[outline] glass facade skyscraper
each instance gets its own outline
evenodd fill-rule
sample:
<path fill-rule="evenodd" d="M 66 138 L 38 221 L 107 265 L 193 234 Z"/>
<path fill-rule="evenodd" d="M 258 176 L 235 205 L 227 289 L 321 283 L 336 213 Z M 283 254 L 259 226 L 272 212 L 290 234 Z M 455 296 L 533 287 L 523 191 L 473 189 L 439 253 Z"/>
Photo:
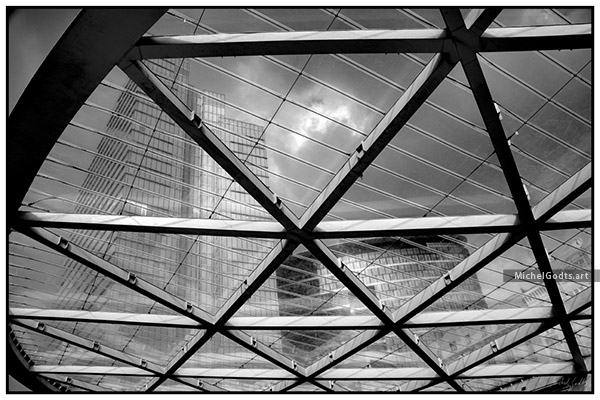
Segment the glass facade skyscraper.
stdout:
<path fill-rule="evenodd" d="M 127 81 L 116 101 L 113 114 L 108 121 L 105 135 L 100 141 L 77 199 L 76 213 L 93 213 L 98 210 L 129 216 L 264 220 L 268 214 L 238 184 L 229 179 L 219 165 L 196 145 L 155 105 L 147 100 L 133 82 Z M 224 301 L 267 252 L 265 242 L 259 239 L 220 237 L 197 237 L 151 233 L 92 231 L 74 231 L 70 241 L 77 245 L 94 248 L 97 255 L 211 313 L 215 313 Z M 228 118 L 223 103 L 224 95 L 199 90 L 189 85 L 189 60 L 175 60 L 154 61 L 148 65 L 159 76 L 171 84 L 173 92 L 208 125 L 239 158 L 248 162 L 259 177 L 267 182 L 268 163 L 260 126 Z M 100 311 L 120 311 L 114 303 L 124 301 L 136 305 L 128 311 L 139 313 L 157 313 L 160 308 L 149 299 L 142 300 L 113 281 L 70 259 L 67 263 L 60 294 L 61 308 Z M 169 354 L 181 350 L 177 343 L 189 338 L 190 330 L 155 327 L 149 327 L 140 332 L 134 327 L 123 325 L 99 326 L 98 339 L 104 343 L 108 339 L 124 349 L 134 352 Z M 245 305 L 255 314 L 272 315 L 277 311 L 276 293 L 266 294 Z M 216 337 L 203 349 L 203 353 L 227 353 L 227 346 Z"/>

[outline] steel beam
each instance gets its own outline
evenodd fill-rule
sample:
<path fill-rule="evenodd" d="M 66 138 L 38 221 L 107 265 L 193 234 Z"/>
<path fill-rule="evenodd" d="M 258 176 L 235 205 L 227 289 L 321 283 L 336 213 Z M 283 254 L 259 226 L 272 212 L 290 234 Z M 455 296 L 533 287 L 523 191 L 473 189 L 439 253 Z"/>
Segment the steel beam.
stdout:
<path fill-rule="evenodd" d="M 374 30 L 287 32 L 272 32 L 237 34 L 220 34 L 175 36 L 150 36 L 142 37 L 126 57 L 132 60 L 175 58 L 261 56 L 325 54 L 371 54 L 394 53 L 440 53 L 452 42 L 447 37 L 444 29 L 412 29 L 410 30 Z M 591 24 L 572 25 L 538 26 L 507 28 L 487 28 L 499 13 L 500 8 L 488 8 L 475 17 L 480 18 L 478 25 L 474 23 L 470 30 L 482 37 L 472 44 L 474 52 L 504 52 L 592 48 Z"/>
<path fill-rule="evenodd" d="M 51 228 L 137 232 L 148 232 L 168 234 L 180 234 L 197 235 L 265 238 L 282 239 L 286 237 L 286 232 L 278 222 L 204 219 L 132 216 L 83 214 L 48 213 L 38 212 L 19 212 L 18 225 Z"/>
<path fill-rule="evenodd" d="M 319 223 L 312 234 L 315 239 L 382 237 L 389 237 L 409 235 L 438 235 L 513 232 L 524 229 L 519 223 L 518 216 L 510 214 L 502 214 L 498 215 L 489 215 L 413 218 L 330 221 Z M 585 228 L 592 226 L 591 210 L 570 210 L 560 212 L 545 223 L 539 225 L 541 230 L 557 230 L 562 229 Z"/>
<path fill-rule="evenodd" d="M 39 374 L 50 374 L 73 375 L 105 375 L 128 376 L 155 376 L 156 374 L 150 371 L 141 369 L 136 367 L 125 367 L 103 366 L 80 366 L 58 365 L 36 365 L 31 368 L 32 372 Z"/>
<path fill-rule="evenodd" d="M 183 315 L 141 314 L 93 311 L 49 309 L 10 308 L 8 319 L 32 319 L 48 321 L 65 321 L 104 324 L 169 327 L 199 329 L 209 328 Z M 407 329 L 450 327 L 528 323 L 539 322 L 552 318 L 552 307 L 535 307 L 531 308 L 518 308 L 432 312 L 420 313 L 400 327 Z M 370 330 L 383 328 L 384 324 L 375 316 L 283 316 L 261 317 L 232 317 L 222 329 L 231 330 L 336 330 Z M 583 320 L 592 319 L 590 314 L 578 314 L 570 316 L 571 320 Z"/>
<path fill-rule="evenodd" d="M 220 34 L 177 36 L 148 36 L 140 38 L 136 45 L 127 56 L 131 60 L 175 58 L 251 56 L 272 55 L 329 54 L 414 53 L 436 53 L 441 51 L 446 33 L 442 29 L 415 29 L 413 30 L 372 30 L 289 32 L 270 32 L 239 34 Z"/>
<path fill-rule="evenodd" d="M 8 118 L 7 137 L 7 184 L 10 188 L 7 194 L 8 227 L 13 221 L 17 211 L 36 174 L 58 138 L 83 104 L 110 70 L 130 49 L 135 43 L 165 12 L 167 8 L 112 8 L 87 8 L 80 12 L 44 60 L 27 86 Z"/>
<path fill-rule="evenodd" d="M 390 110 L 353 153 L 347 161 L 306 211 L 301 218 L 301 229 L 308 231 L 312 231 L 349 189 L 421 106 L 450 72 L 456 64 L 448 59 L 447 55 L 437 54 L 424 68 Z"/>
<path fill-rule="evenodd" d="M 507 139 L 497 110 L 480 64 L 473 50 L 463 43 L 470 39 L 471 34 L 466 27 L 458 9 L 442 9 L 442 15 L 447 25 L 453 27 L 451 35 L 457 38 L 455 44 L 468 81 L 502 169 L 517 209 L 520 221 L 524 226 L 528 227 L 527 236 L 539 268 L 543 272 L 552 272 L 548 255 L 544 247 L 540 233 L 536 228 L 535 219 L 519 172 Z M 569 322 L 564 320 L 560 324 L 577 368 L 584 372 L 585 366 L 582 355 Z M 556 282 L 553 278 L 547 279 L 544 273 L 544 282 L 551 301 L 560 319 L 566 316 L 561 296 Z"/>
<path fill-rule="evenodd" d="M 466 373 L 457 376 L 458 379 L 479 379 L 539 376 L 556 376 L 575 375 L 576 373 L 571 363 L 534 363 L 512 364 L 495 364 L 476 367 Z M 409 380 L 417 382 L 434 378 L 435 374 L 430 368 L 419 368 L 403 367 L 401 368 L 336 368 L 323 373 L 317 381 L 370 381 Z M 174 376 L 178 378 L 194 377 L 203 379 L 270 380 L 290 379 L 290 375 L 280 370 L 264 369 L 231 369 L 183 368 Z M 33 371 L 39 374 L 69 375 L 90 375 L 151 376 L 148 372 L 129 367 L 75 366 L 44 366 L 33 366 Z"/>
<path fill-rule="evenodd" d="M 276 195 L 204 124 L 200 117 L 192 111 L 147 67 L 139 61 L 130 61 L 124 60 L 118 66 L 178 125 L 209 155 L 242 187 L 270 214 L 288 231 L 298 228 L 297 218 L 285 205 L 280 198 Z"/>
<path fill-rule="evenodd" d="M 177 218 L 133 216 L 32 212 L 19 212 L 18 226 L 69 229 L 100 230 L 135 232 L 148 232 L 168 234 L 179 234 L 283 239 L 289 234 L 276 222 Z M 385 219 L 328 221 L 319 223 L 313 232 L 305 235 L 318 239 L 376 237 L 386 237 L 429 234 L 434 235 L 488 233 L 513 232 L 523 228 L 519 223 L 518 216 L 513 214 L 501 214 L 497 215 L 484 215 L 414 218 L 395 218 Z M 541 230 L 560 230 L 580 228 L 588 228 L 592 226 L 591 209 L 561 211 L 544 223 L 538 224 Z"/>
<path fill-rule="evenodd" d="M 480 45 L 474 49 L 477 52 L 504 52 L 527 51 L 591 49 L 593 42 L 592 28 L 591 24 L 582 24 L 580 25 L 563 25 L 528 27 L 498 28 L 488 29 L 481 37 Z"/>
<path fill-rule="evenodd" d="M 465 18 L 465 25 L 470 32 L 476 37 L 480 37 L 488 30 L 489 26 L 493 23 L 496 18 L 501 12 L 503 8 L 495 7 L 485 7 L 487 8 L 476 10 L 472 10 Z"/>

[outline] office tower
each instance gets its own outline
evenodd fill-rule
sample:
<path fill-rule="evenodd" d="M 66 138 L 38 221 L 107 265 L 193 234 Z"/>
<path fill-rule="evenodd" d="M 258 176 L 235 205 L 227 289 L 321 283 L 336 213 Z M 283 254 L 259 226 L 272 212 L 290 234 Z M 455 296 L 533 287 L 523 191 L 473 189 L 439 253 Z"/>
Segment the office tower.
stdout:
<path fill-rule="evenodd" d="M 329 246 L 331 250 L 347 268 L 360 278 L 367 288 L 371 290 L 388 309 L 395 310 L 442 276 L 470 254 L 462 243 L 466 240 L 462 237 L 417 236 L 411 237 L 356 240 Z M 357 299 L 341 300 L 334 294 L 346 292 L 346 288 L 309 253 L 301 253 L 286 261 L 285 267 L 277 270 L 277 281 L 279 292 L 279 307 L 282 315 L 306 315 L 307 310 L 319 310 L 311 315 L 361 315 L 370 314 Z M 338 345 L 351 339 L 352 333 L 345 331 L 288 332 L 283 341 L 283 351 L 298 358 L 310 353 L 321 353 L 326 354 Z M 446 311 L 487 308 L 479 282 L 471 277 L 461 284 L 461 290 L 454 290 L 435 303 L 434 311 Z M 471 331 L 449 338 L 445 337 L 448 332 L 443 329 L 438 329 L 427 335 L 427 345 L 441 349 L 437 355 L 444 360 L 457 356 L 448 343 L 459 343 L 459 347 L 469 346 L 479 337 L 487 335 L 482 331 Z M 369 346 L 370 353 L 383 357 L 403 346 L 399 339 L 391 335 Z M 417 356 L 405 347 L 400 357 L 391 364 L 387 361 L 379 361 L 378 366 L 395 367 L 411 367 L 417 365 Z M 363 367 L 369 361 L 354 357 L 355 367 Z"/>
<path fill-rule="evenodd" d="M 131 80 L 121 90 L 89 168 L 78 195 L 75 213 L 107 213 L 135 216 L 260 220 L 269 216 L 248 193 L 229 178 L 222 168 L 143 94 Z M 85 231 L 74 231 L 70 241 L 172 294 L 214 314 L 266 254 L 269 244 L 257 239 L 128 232 Z M 268 185 L 266 148 L 261 137 L 263 127 L 227 117 L 223 95 L 200 90 L 189 85 L 189 60 L 160 60 L 147 64 L 203 121 L 242 161 L 247 161 L 252 171 Z M 61 308 L 140 313 L 171 313 L 159 305 L 70 259 L 66 262 L 61 293 Z M 162 354 L 166 360 L 182 349 L 177 343 L 196 330 L 155 327 L 137 328 L 123 325 L 99 326 L 98 337 L 134 354 Z M 241 311 L 264 317 L 278 312 L 276 295 L 265 291 L 248 303 Z M 227 347 L 216 336 L 203 348 L 203 352 L 228 353 Z M 128 310 L 121 310 L 118 304 L 128 304 Z"/>

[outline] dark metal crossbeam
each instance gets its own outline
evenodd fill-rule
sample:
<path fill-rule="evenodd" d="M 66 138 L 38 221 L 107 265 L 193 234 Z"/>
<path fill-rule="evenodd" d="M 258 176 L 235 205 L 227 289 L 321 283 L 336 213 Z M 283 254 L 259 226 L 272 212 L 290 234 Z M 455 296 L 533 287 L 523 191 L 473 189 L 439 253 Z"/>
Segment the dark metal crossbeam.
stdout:
<path fill-rule="evenodd" d="M 473 326 L 484 325 L 518 324 L 542 322 L 553 317 L 552 307 L 544 306 L 540 307 L 429 312 L 418 314 L 400 326 L 404 329 Z M 141 314 L 114 312 L 50 309 L 10 308 L 8 318 L 12 319 L 54 321 L 66 321 L 90 323 L 185 328 L 204 329 L 208 328 L 183 315 Z M 259 317 L 232 317 L 223 328 L 229 330 L 266 330 L 270 331 L 277 330 L 376 330 L 385 327 L 379 318 L 372 316 L 351 315 L 353 316 L 281 316 Z M 570 315 L 571 320 L 583 320 L 592 319 L 589 314 Z"/>
<path fill-rule="evenodd" d="M 176 234 L 285 239 L 289 234 L 278 222 L 177 218 L 135 216 L 32 212 L 20 212 L 16 224 L 29 227 L 137 232 L 151 232 L 167 234 Z M 416 218 L 401 218 L 329 221 L 319 223 L 313 232 L 307 233 L 310 238 L 320 239 L 378 237 L 391 237 L 409 235 L 441 235 L 514 232 L 525 229 L 520 224 L 517 215 L 509 214 L 481 215 Z M 592 213 L 590 209 L 560 211 L 544 223 L 538 222 L 538 228 L 543 231 L 592 228 Z"/>
<path fill-rule="evenodd" d="M 354 30 L 348 31 L 274 32 L 239 34 L 221 34 L 174 36 L 147 36 L 141 38 L 126 57 L 131 60 L 175 58 L 261 56 L 327 54 L 371 54 L 394 53 L 440 53 L 446 51 L 454 45 L 443 29 L 411 29 L 409 30 Z M 491 8 L 475 15 L 479 20 L 470 30 L 479 37 L 471 45 L 476 52 L 499 52 L 572 49 L 590 48 L 593 40 L 590 24 L 486 29 L 498 14 L 500 9 Z"/>
<path fill-rule="evenodd" d="M 457 38 L 454 42 L 467 78 L 498 158 L 517 209 L 521 223 L 528 228 L 527 237 L 537 262 L 538 267 L 541 271 L 550 273 L 550 279 L 544 273 L 544 283 L 559 319 L 566 316 L 563 302 L 556 282 L 551 275 L 552 269 L 539 232 L 536 228 L 535 219 L 519 172 L 507 139 L 488 85 L 474 50 L 465 44 L 472 40 L 473 34 L 467 30 L 461 15 L 457 9 L 442 9 L 442 15 L 447 24 L 451 29 L 450 36 Z M 584 372 L 586 371 L 584 360 L 568 320 L 560 324 L 573 357 L 576 368 Z"/>
<path fill-rule="evenodd" d="M 416 367 L 403 367 L 401 368 L 339 368 L 328 371 L 319 377 L 318 381 L 384 381 L 409 380 L 417 383 L 431 379 L 436 376 L 430 368 Z M 497 377 L 562 376 L 575 374 L 572 364 L 565 362 L 550 363 L 495 364 L 476 367 L 469 371 L 458 376 L 459 379 L 481 379 Z M 275 380 L 291 379 L 290 375 L 283 371 L 270 369 L 190 368 L 182 368 L 175 374 L 175 378 L 197 377 L 203 379 Z M 134 368 L 122 367 L 115 367 L 62 365 L 41 365 L 33 368 L 36 373 L 45 375 L 56 374 L 85 375 L 134 376 L 145 376 L 149 374 Z"/>
<path fill-rule="evenodd" d="M 445 31 L 440 29 L 416 29 L 411 30 L 320 31 L 306 32 L 273 32 L 238 34 L 224 34 L 177 36 L 152 36 L 142 37 L 128 55 L 130 60 L 176 58 L 245 56 L 274 55 L 376 53 L 439 53 L 443 46 Z"/>

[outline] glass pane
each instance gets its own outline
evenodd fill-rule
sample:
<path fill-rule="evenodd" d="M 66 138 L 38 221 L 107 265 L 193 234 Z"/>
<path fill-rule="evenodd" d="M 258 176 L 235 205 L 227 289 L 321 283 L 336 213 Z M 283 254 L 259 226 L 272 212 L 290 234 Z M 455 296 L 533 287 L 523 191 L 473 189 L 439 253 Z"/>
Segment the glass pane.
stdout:
<path fill-rule="evenodd" d="M 333 370 L 349 368 L 430 368 L 413 351 L 400 340 L 396 334 L 391 333 L 372 343 L 367 347 L 351 356 L 336 366 Z"/>

